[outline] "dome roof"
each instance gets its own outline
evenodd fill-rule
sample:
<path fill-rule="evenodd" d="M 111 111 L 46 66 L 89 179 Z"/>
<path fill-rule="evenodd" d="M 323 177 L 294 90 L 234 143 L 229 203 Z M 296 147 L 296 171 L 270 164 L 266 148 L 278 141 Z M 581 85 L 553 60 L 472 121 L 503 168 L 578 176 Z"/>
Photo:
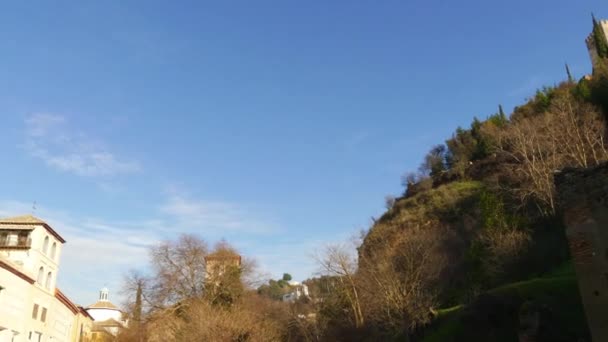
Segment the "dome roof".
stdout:
<path fill-rule="evenodd" d="M 119 308 L 110 302 L 108 301 L 103 301 L 101 300 L 87 307 L 87 309 L 109 309 L 116 310 L 120 311 Z"/>

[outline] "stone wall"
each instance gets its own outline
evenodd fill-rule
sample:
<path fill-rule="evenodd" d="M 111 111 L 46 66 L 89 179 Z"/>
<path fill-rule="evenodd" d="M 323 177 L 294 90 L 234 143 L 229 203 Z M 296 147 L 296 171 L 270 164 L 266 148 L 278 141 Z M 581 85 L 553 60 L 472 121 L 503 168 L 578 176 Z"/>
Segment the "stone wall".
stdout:
<path fill-rule="evenodd" d="M 577 277 L 581 296 L 586 314 L 590 331 L 594 342 L 608 341 L 608 163 L 603 164 L 589 169 L 565 169 L 555 175 L 555 183 L 566 226 L 566 232 Z"/>

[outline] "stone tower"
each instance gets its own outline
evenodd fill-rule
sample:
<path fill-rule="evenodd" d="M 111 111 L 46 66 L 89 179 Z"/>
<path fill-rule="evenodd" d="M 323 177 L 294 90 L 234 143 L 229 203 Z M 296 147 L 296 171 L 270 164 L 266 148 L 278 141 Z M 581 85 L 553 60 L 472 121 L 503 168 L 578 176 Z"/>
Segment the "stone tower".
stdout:
<path fill-rule="evenodd" d="M 593 17 L 593 22 L 594 26 L 592 31 L 589 35 L 585 40 L 590 57 L 593 68 L 598 64 L 600 57 L 600 53 L 597 48 L 598 45 L 596 39 L 596 26 L 599 28 L 600 36 L 604 36 L 600 39 L 604 39 L 604 43 L 608 44 L 607 36 L 608 38 L 608 20 L 601 20 L 597 21 Z"/>

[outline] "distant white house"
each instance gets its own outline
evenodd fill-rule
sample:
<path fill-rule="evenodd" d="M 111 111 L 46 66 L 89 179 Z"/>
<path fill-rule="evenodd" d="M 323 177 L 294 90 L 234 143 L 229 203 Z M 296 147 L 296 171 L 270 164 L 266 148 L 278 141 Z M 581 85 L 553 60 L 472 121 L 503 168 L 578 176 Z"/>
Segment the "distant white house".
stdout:
<path fill-rule="evenodd" d="M 290 292 L 287 293 L 282 296 L 282 301 L 287 302 L 294 302 L 299 299 L 303 297 L 309 297 L 309 292 L 308 288 L 306 284 L 302 284 L 298 282 L 294 281 L 289 281 L 288 283 L 290 287 Z"/>

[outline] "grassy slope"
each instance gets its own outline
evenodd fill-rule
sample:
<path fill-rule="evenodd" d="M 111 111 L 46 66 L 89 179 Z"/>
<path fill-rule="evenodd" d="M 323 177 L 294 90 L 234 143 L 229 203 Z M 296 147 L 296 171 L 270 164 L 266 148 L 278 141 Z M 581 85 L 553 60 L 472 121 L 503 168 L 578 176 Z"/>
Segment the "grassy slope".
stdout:
<path fill-rule="evenodd" d="M 524 302 L 531 301 L 547 308 L 551 314 L 551 325 L 557 335 L 564 341 L 576 340 L 581 337 L 586 338 L 588 334 L 585 317 L 579 295 L 575 276 L 570 264 L 564 266 L 540 278 L 510 284 L 488 291 L 487 295 L 496 299 L 496 303 L 509 303 L 503 306 L 497 305 L 490 306 L 490 310 L 479 303 L 473 303 L 468 306 L 458 306 L 451 308 L 439 310 L 436 328 L 423 341 L 427 342 L 450 341 L 484 341 L 490 339 L 498 341 L 517 341 L 518 317 L 518 309 Z M 486 322 L 486 326 L 481 325 L 471 326 L 475 319 L 470 317 L 493 316 L 498 317 L 498 324 L 492 324 L 491 317 Z"/>
<path fill-rule="evenodd" d="M 471 214 L 470 206 L 477 202 L 480 193 L 483 188 L 482 183 L 473 181 L 462 181 L 450 183 L 409 198 L 399 199 L 392 208 L 379 218 L 366 237 L 361 249 L 378 248 L 376 238 L 391 237 L 402 233 L 407 229 L 427 226 L 439 221 L 444 223 L 451 222 L 455 229 L 462 224 L 463 217 Z"/>

